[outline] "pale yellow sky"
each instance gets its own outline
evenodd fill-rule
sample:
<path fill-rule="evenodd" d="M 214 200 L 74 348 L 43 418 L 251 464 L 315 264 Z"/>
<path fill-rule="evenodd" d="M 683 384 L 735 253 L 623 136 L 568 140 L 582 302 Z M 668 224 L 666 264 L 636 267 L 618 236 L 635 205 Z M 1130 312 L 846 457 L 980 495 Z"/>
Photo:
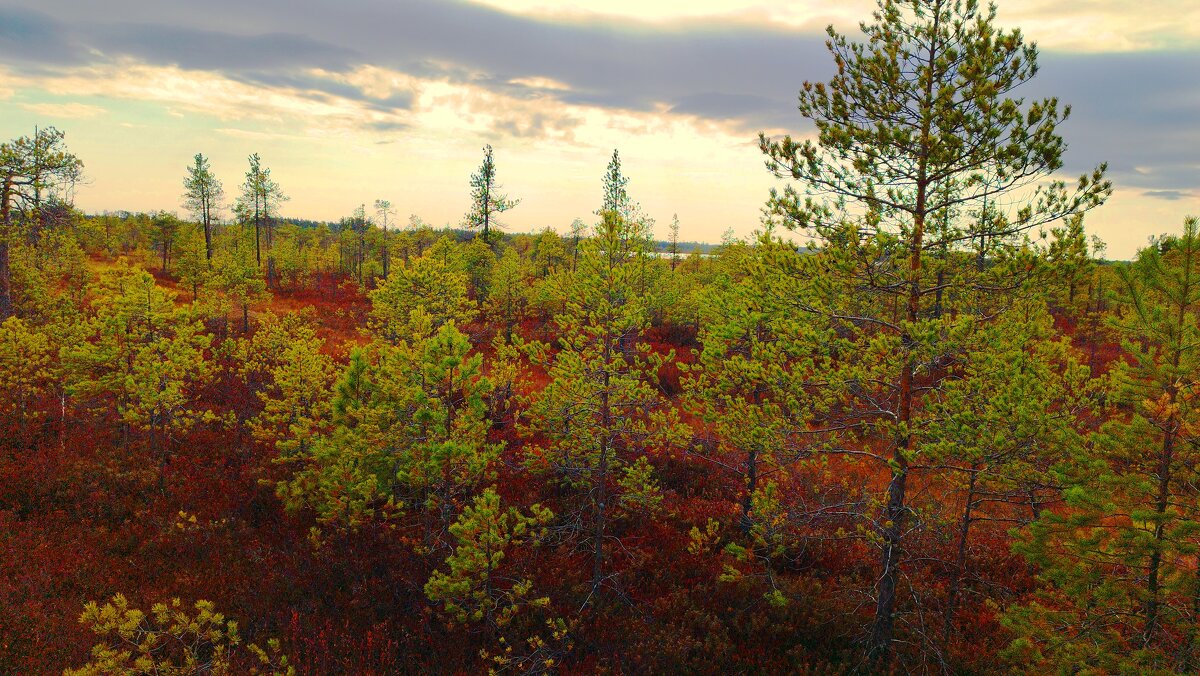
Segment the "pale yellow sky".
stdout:
<path fill-rule="evenodd" d="M 792 102 L 801 83 L 828 70 L 817 29 L 831 21 L 847 32 L 874 7 L 870 2 L 755 2 L 747 0 L 694 0 L 686 2 L 483 0 L 494 9 L 430 0 L 399 3 L 394 25 L 340 27 L 336 19 L 300 13 L 250 30 L 220 24 L 221 12 L 189 14 L 190 6 L 155 5 L 143 24 L 121 23 L 121 6 L 150 6 L 136 0 L 115 0 L 106 15 L 90 3 L 32 0 L 26 10 L 8 10 L 16 39 L 0 36 L 0 99 L 0 135 L 8 139 L 49 123 L 67 131 L 69 145 L 86 163 L 88 181 L 76 195 L 85 211 L 178 209 L 184 170 L 197 150 L 208 155 L 232 200 L 249 154 L 258 151 L 291 200 L 284 211 L 296 217 L 335 219 L 379 198 L 392 200 L 402 219 L 412 212 L 435 224 L 456 223 L 468 208 L 468 181 L 487 142 L 495 147 L 500 183 L 523 202 L 505 218 L 512 230 L 565 229 L 576 216 L 589 221 L 600 200 L 600 178 L 614 146 L 620 149 L 632 194 L 659 223 L 660 236 L 678 212 L 684 238 L 717 242 L 727 229 L 744 236 L 754 231 L 771 179 L 753 140 L 755 130 L 794 131 L 804 128 Z M 1079 136 L 1068 155 L 1086 162 L 1111 159 L 1118 190 L 1111 203 L 1088 218 L 1091 230 L 1110 243 L 1110 256 L 1128 256 L 1151 235 L 1178 229 L 1185 214 L 1199 212 L 1200 138 L 1195 133 L 1200 97 L 1195 78 L 1158 84 L 1137 76 L 1138 96 L 1121 96 L 1122 73 L 1113 71 L 1112 93 L 1076 90 Z M 1111 54 L 1135 73 L 1158 72 L 1197 60 L 1200 3 L 1182 0 L 1058 2 L 1010 0 L 999 9 L 1002 24 L 1016 26 L 1045 49 L 1043 75 L 1052 86 L 1080 73 L 1104 83 Z M 489 52 L 471 41 L 496 25 L 512 38 Z M 1115 130 L 1125 135 L 1157 130 L 1159 137 L 1110 146 Z M 254 10 L 230 3 L 231 23 L 254 21 Z M 365 12 L 388 12 L 372 0 L 356 0 Z M 1142 100 L 1152 106 L 1140 122 Z M 1069 65 L 1053 71 L 1052 58 Z"/>

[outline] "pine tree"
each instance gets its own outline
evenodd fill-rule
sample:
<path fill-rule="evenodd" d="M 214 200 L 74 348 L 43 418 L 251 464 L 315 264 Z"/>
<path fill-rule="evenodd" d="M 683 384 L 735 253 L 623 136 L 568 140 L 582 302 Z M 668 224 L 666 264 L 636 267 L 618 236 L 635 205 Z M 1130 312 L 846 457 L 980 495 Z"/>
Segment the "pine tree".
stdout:
<path fill-rule="evenodd" d="M 544 528 L 553 518 L 553 513 L 537 504 L 531 506 L 528 517 L 513 507 L 503 508 L 495 488 L 491 486 L 478 495 L 449 528 L 456 542 L 454 553 L 445 560 L 449 571 L 434 571 L 425 586 L 425 592 L 430 601 L 444 603 L 446 612 L 459 623 L 483 622 L 494 628 L 504 627 L 526 605 L 546 605 L 547 598 L 531 598 L 532 583 L 527 579 L 513 581 L 510 575 L 502 575 L 504 559 L 509 556 L 512 548 L 522 546 L 529 540 L 544 536 Z"/>
<path fill-rule="evenodd" d="M 374 203 L 377 222 L 382 229 L 383 237 L 381 253 L 382 275 L 386 282 L 390 271 L 390 232 L 389 230 L 390 218 L 395 215 L 395 211 L 392 207 L 391 202 L 387 200 L 377 199 Z"/>
<path fill-rule="evenodd" d="M 204 240 L 194 230 L 185 228 L 177 233 L 175 248 L 177 252 L 176 269 L 180 284 L 186 288 L 190 289 L 193 303 L 198 299 L 200 287 L 206 282 L 211 272 L 210 263 L 206 258 L 206 246 Z"/>
<path fill-rule="evenodd" d="M 91 660 L 81 668 L 64 670 L 65 676 L 101 676 L 111 674 L 190 674 L 203 673 L 222 676 L 238 673 L 242 660 L 252 654 L 256 667 L 248 673 L 293 676 L 296 672 L 281 652 L 278 639 L 268 639 L 266 649 L 250 643 L 242 649 L 238 623 L 217 612 L 213 603 L 203 600 L 193 603 L 194 613 L 177 598 L 152 605 L 149 613 L 132 607 L 124 595 L 118 594 L 102 605 L 92 601 L 86 603 L 78 621 L 103 640 L 91 648 Z"/>
<path fill-rule="evenodd" d="M 349 365 L 335 386 L 331 406 L 331 433 L 313 441 L 309 453 L 293 457 L 302 464 L 292 479 L 279 485 L 279 493 L 291 507 L 310 506 L 316 510 L 321 521 L 343 527 L 356 527 L 372 519 L 388 515 L 406 514 L 419 552 L 448 548 L 445 532 L 458 516 L 458 510 L 481 486 L 492 479 L 500 447 L 487 441 L 486 397 L 491 385 L 482 374 L 482 356 L 470 354 L 470 343 L 451 321 L 433 332 L 428 326 L 396 344 L 377 342 L 353 353 Z"/>
<path fill-rule="evenodd" d="M 1118 309 L 1111 326 L 1121 337 L 1126 359 L 1116 362 L 1107 378 L 1108 417 L 1091 444 L 1083 445 L 1059 470 L 1068 509 L 1043 512 L 1021 547 L 1048 584 L 1036 601 L 1010 612 L 1006 622 L 1018 637 L 1008 651 L 1012 659 L 1034 669 L 1064 668 L 1069 664 L 1090 667 L 1098 671 L 1195 671 L 1200 664 L 1196 625 L 1200 618 L 1200 581 L 1194 563 L 1200 544 L 1200 493 L 1197 489 L 1196 429 L 1200 418 L 1194 399 L 1200 371 L 1200 223 L 1189 217 L 1181 235 L 1166 238 L 1141 251 L 1131 266 L 1120 270 L 1120 284 L 1113 299 Z"/>
<path fill-rule="evenodd" d="M 267 278 L 269 286 L 274 280 L 274 273 L 270 251 L 273 241 L 274 226 L 280 204 L 289 199 L 282 191 L 279 185 L 271 177 L 271 169 L 263 167 L 259 156 L 256 152 L 248 157 L 249 167 L 241 187 L 242 193 L 234 207 L 242 221 L 254 225 L 255 241 L 255 261 L 258 266 L 262 266 L 262 251 L 265 238 L 265 247 L 268 251 L 268 263 Z"/>
<path fill-rule="evenodd" d="M 468 295 L 469 279 L 459 247 L 448 238 L 442 238 L 422 256 L 395 270 L 393 275 L 379 288 L 369 294 L 372 306 L 367 324 L 376 336 L 393 343 L 412 338 L 417 330 L 435 329 L 449 322 L 464 326 L 474 319 L 478 312 Z"/>
<path fill-rule="evenodd" d="M 18 220 L 37 226 L 42 218 L 42 210 L 47 204 L 69 196 L 75 184 L 82 176 L 83 162 L 65 148 L 65 134 L 52 126 L 36 131 L 32 138 L 27 136 L 0 144 L 0 322 L 13 315 L 13 283 L 10 265 L 10 249 L 15 238 Z"/>
<path fill-rule="evenodd" d="M 283 456 L 296 455 L 303 456 L 311 449 L 313 441 L 326 426 L 329 416 L 329 403 L 336 374 L 333 360 L 323 352 L 325 341 L 318 337 L 315 319 L 311 313 L 301 314 L 290 313 L 281 317 L 270 314 L 263 318 L 260 328 L 250 338 L 239 340 L 237 352 L 241 374 L 255 391 L 263 409 L 246 424 L 256 439 L 271 444 Z"/>
<path fill-rule="evenodd" d="M 929 421 L 913 438 L 923 447 L 928 466 L 940 468 L 938 490 L 950 492 L 940 501 L 942 509 L 930 508 L 930 519 L 940 516 L 945 520 L 935 526 L 935 532 L 950 534 L 952 544 L 941 634 L 944 654 L 953 656 L 957 613 L 972 585 L 1002 585 L 1004 580 L 989 580 L 980 569 L 987 564 L 978 560 L 977 543 L 1004 533 L 1001 529 L 1030 522 L 1043 508 L 1059 499 L 1058 481 L 1054 471 L 1083 445 L 1083 423 L 1097 404 L 1088 369 L 1080 363 L 1068 340 L 1055 339 L 1052 319 L 1043 297 L 1023 301 L 996 321 L 979 327 L 969 351 L 961 355 L 962 366 L 955 370 L 955 378 L 944 383 L 937 398 L 927 403 Z"/>
<path fill-rule="evenodd" d="M 483 624 L 496 642 L 497 654 L 491 655 L 484 651 L 483 657 L 500 668 L 535 673 L 551 670 L 572 647 L 567 624 L 557 617 L 546 617 L 551 599 L 534 595 L 532 581 L 526 577 L 517 577 L 515 559 L 521 547 L 529 547 L 546 537 L 546 525 L 555 518 L 552 512 L 538 504 L 531 505 L 528 517 L 515 507 L 504 507 L 494 487 L 488 487 L 465 509 L 450 529 L 456 543 L 454 551 L 446 560 L 447 571 L 435 570 L 423 588 L 430 602 L 444 605 L 445 612 L 456 624 Z"/>
<path fill-rule="evenodd" d="M 674 271 L 677 267 L 679 260 L 679 237 L 680 227 L 678 214 L 674 214 L 671 222 L 669 234 L 668 252 L 671 256 L 671 270 Z"/>
<path fill-rule="evenodd" d="M 184 181 L 184 206 L 190 211 L 200 224 L 204 235 L 205 257 L 210 267 L 213 255 L 212 229 L 219 217 L 224 194 L 221 181 L 212 173 L 209 161 L 202 153 L 196 153 L 193 164 L 187 168 L 188 174 Z"/>
<path fill-rule="evenodd" d="M 796 466 L 806 458 L 802 433 L 811 423 L 810 379 L 829 370 L 830 355 L 811 355 L 811 345 L 826 339 L 805 324 L 792 320 L 788 307 L 777 302 L 762 280 L 750 275 L 744 257 L 752 255 L 750 245 L 730 243 L 721 249 L 722 269 L 699 294 L 700 347 L 695 364 L 683 364 L 684 409 L 700 415 L 705 424 L 691 454 L 734 479 L 730 499 L 738 506 L 725 551 L 738 562 L 725 567 L 724 580 L 746 582 L 748 577 L 760 578 L 766 585 L 766 599 L 779 606 L 789 600 L 785 576 L 777 575 L 808 530 L 821 526 L 846 526 L 822 517 L 823 509 L 837 514 L 847 510 L 846 504 L 829 510 L 822 492 L 838 493 L 836 481 L 820 489 L 811 486 L 804 497 L 790 490 L 802 477 Z M 703 534 L 698 527 L 693 538 L 699 545 Z"/>
<path fill-rule="evenodd" d="M 525 265 L 515 248 L 507 247 L 503 252 L 491 270 L 491 278 L 488 285 L 487 314 L 504 328 L 504 341 L 511 342 L 513 330 L 524 314 L 528 281 Z"/>
<path fill-rule="evenodd" d="M 492 243 L 491 229 L 499 226 L 494 215 L 510 210 L 519 204 L 520 200 L 512 200 L 500 192 L 501 187 L 496 180 L 496 168 L 491 144 L 484 146 L 484 158 L 477 173 L 473 174 L 470 178 L 472 206 L 464 218 L 467 227 L 481 229 L 481 236 L 485 243 Z"/>
<path fill-rule="evenodd" d="M 32 327 L 18 317 L 11 317 L 0 324 L 0 420 L 4 429 L 9 430 L 3 443 L 15 446 L 27 444 L 32 440 L 33 427 L 45 417 L 38 400 L 53 389 L 52 345 L 47 334 Z"/>
<path fill-rule="evenodd" d="M 159 247 L 161 258 L 161 274 L 168 274 L 172 251 L 181 224 L 174 214 L 166 212 L 161 212 L 154 215 L 151 221 L 152 226 L 151 243 Z"/>
<path fill-rule="evenodd" d="M 604 212 L 612 212 L 624 219 L 629 218 L 632 205 L 626 188 L 629 179 L 623 174 L 618 150 L 615 148 L 602 180 L 602 205 L 596 213 L 603 218 Z"/>
<path fill-rule="evenodd" d="M 140 434 L 150 454 L 159 461 L 160 490 L 164 484 L 164 473 L 177 439 L 200 423 L 215 421 L 215 415 L 199 402 L 198 392 L 210 381 L 215 371 L 206 354 L 212 340 L 188 308 L 175 308 L 174 293 L 158 287 L 150 273 L 125 267 L 106 274 L 95 289 L 94 316 L 89 323 L 89 339 L 64 348 L 68 389 L 76 399 L 102 413 L 115 412 L 127 441 L 133 431 Z"/>
<path fill-rule="evenodd" d="M 251 305 L 269 299 L 271 294 L 267 289 L 267 285 L 261 274 L 261 267 L 251 260 L 248 244 L 236 237 L 230 242 L 231 247 L 220 254 L 217 259 L 214 272 L 206 286 L 216 293 L 223 302 L 220 315 L 227 318 L 229 310 L 240 310 L 243 333 L 249 333 L 249 309 Z"/>
<path fill-rule="evenodd" d="M 645 298 L 637 293 L 638 264 L 649 256 L 649 241 L 624 222 L 615 211 L 606 212 L 594 238 L 583 242 L 578 270 L 564 310 L 553 319 L 559 336 L 557 352 L 542 343 L 530 346 L 531 360 L 545 367 L 551 382 L 536 395 L 530 407 L 527 430 L 546 436 L 548 445 L 531 449 L 526 462 L 532 471 L 546 474 L 575 493 L 585 520 L 570 536 L 585 540 L 591 553 L 589 599 L 598 603 L 603 584 L 613 576 L 606 566 L 610 521 L 623 514 L 650 512 L 661 498 L 645 456 L 653 447 L 680 442 L 680 428 L 665 409 L 654 375 L 664 359 L 636 342 L 649 323 Z"/>
<path fill-rule="evenodd" d="M 856 408 L 863 416 L 857 429 L 889 445 L 888 457 L 879 459 L 890 475 L 877 524 L 880 561 L 874 617 L 867 642 L 869 655 L 883 663 L 890 661 L 903 561 L 902 537 L 912 527 L 907 487 L 911 464 L 924 453 L 913 434 L 922 426 L 924 393 L 938 390 L 944 371 L 926 368 L 960 349 L 951 338 L 968 333 L 951 329 L 955 322 L 994 316 L 1007 301 L 976 302 L 977 316 L 949 314 L 942 303 L 955 296 L 1021 288 L 1021 268 L 994 262 L 1019 253 L 1021 233 L 1100 204 L 1111 190 L 1100 167 L 1073 191 L 1048 178 L 1061 167 L 1065 144 L 1055 129 L 1070 113 L 1054 99 L 1026 102 L 1009 95 L 1037 73 L 1037 52 L 1018 32 L 996 29 L 994 8 L 981 13 L 975 0 L 882 0 L 871 24 L 862 24 L 865 42 L 853 42 L 830 28 L 828 46 L 839 71 L 829 83 L 805 83 L 800 93 L 800 113 L 817 125 L 817 140 L 759 139 L 771 170 L 800 184 L 773 192 L 768 207 L 769 220 L 813 234 L 820 254 L 796 265 L 814 278 L 796 306 L 800 312 L 819 316 L 855 338 L 836 348 L 842 355 L 876 355 L 877 365 L 861 364 L 858 375 L 846 370 L 833 384 L 845 401 L 842 417 Z M 964 253 L 974 247 L 976 266 L 961 265 Z"/>

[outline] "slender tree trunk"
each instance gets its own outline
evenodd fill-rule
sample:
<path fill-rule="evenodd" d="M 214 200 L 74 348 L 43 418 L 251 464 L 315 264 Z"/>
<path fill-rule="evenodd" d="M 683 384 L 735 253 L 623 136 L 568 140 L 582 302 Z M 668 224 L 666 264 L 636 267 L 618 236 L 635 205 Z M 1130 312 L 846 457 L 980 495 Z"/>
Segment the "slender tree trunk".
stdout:
<path fill-rule="evenodd" d="M 206 259 L 210 270 L 212 266 L 212 239 L 211 216 L 209 213 L 210 206 L 204 205 L 203 226 L 205 240 L 206 254 Z"/>
<path fill-rule="evenodd" d="M 955 567 L 948 591 L 943 631 L 943 641 L 948 643 L 953 631 L 953 623 L 958 599 L 961 589 L 962 580 L 965 575 L 966 557 L 975 498 L 975 491 L 978 478 L 979 464 L 974 462 L 971 469 L 963 516 L 961 521 Z"/>
<path fill-rule="evenodd" d="M 741 528 L 744 534 L 749 534 L 752 524 L 753 495 L 757 488 L 758 472 L 758 455 L 756 450 L 750 450 L 747 456 L 746 487 L 746 491 L 742 501 Z"/>
<path fill-rule="evenodd" d="M 1174 444 L 1174 431 L 1168 427 L 1168 431 L 1164 432 L 1159 464 L 1157 469 L 1158 483 L 1155 505 L 1156 524 L 1154 530 L 1153 548 L 1150 555 L 1147 568 L 1147 598 L 1144 605 L 1145 621 L 1142 638 L 1143 646 L 1150 646 L 1157 628 L 1160 600 L 1160 573 L 1165 525 L 1164 520 L 1169 501 L 1169 488 L 1171 477 L 1171 467 Z"/>
<path fill-rule="evenodd" d="M 900 562 L 902 556 L 901 541 L 907 517 L 906 486 L 909 465 L 908 458 L 911 442 L 910 425 L 913 413 L 915 360 L 913 356 L 914 338 L 905 331 L 901 336 L 902 349 L 905 353 L 899 388 L 897 424 L 906 431 L 896 440 L 891 464 L 892 476 L 888 486 L 882 533 L 881 572 L 878 587 L 877 607 L 869 638 L 869 652 L 881 666 L 890 663 Z M 921 292 L 922 248 L 930 183 L 928 169 L 932 115 L 930 111 L 934 98 L 934 66 L 940 48 L 935 40 L 929 45 L 924 77 L 921 106 L 920 153 L 915 184 L 916 190 L 909 255 L 908 294 L 905 318 L 909 326 L 915 325 L 919 317 Z M 936 5 L 933 10 L 933 34 L 937 35 L 940 29 L 941 7 Z"/>
<path fill-rule="evenodd" d="M 906 491 L 911 435 L 906 431 L 896 440 L 891 463 L 892 477 L 888 486 L 882 533 L 881 572 L 878 585 L 877 607 L 869 638 L 869 653 L 881 664 L 889 663 L 894 630 L 894 619 L 901 555 L 901 541 L 907 516 Z M 908 325 L 914 325 L 919 317 L 921 290 L 920 286 L 921 258 L 927 188 L 922 165 L 918 182 L 913 232 L 910 247 L 908 286 L 909 290 L 905 315 Z M 900 336 L 905 355 L 900 381 L 897 422 L 900 427 L 907 430 L 912 420 L 915 363 L 912 353 L 916 341 L 906 332 Z M 928 121 L 923 135 L 928 136 Z"/>
<path fill-rule="evenodd" d="M 9 250 L 9 241 L 11 230 L 11 198 L 13 187 L 13 177 L 6 175 L 3 180 L 2 191 L 0 195 L 0 323 L 13 315 L 10 257 Z"/>
<path fill-rule="evenodd" d="M 603 578 L 603 565 L 604 561 L 603 542 L 606 530 L 606 511 L 608 456 L 611 439 L 609 435 L 612 425 L 609 392 L 610 378 L 608 367 L 611 358 L 610 347 L 611 341 L 605 339 L 604 360 L 605 366 L 600 406 L 602 436 L 600 440 L 600 452 L 594 485 L 595 497 L 595 518 L 593 538 L 592 598 L 597 599 Z"/>
<path fill-rule="evenodd" d="M 254 220 L 256 253 L 256 264 L 261 267 L 262 263 L 261 256 L 261 245 L 260 241 L 261 237 L 260 230 L 260 215 L 256 197 Z"/>
<path fill-rule="evenodd" d="M 1161 454 L 1157 470 L 1158 488 L 1155 503 L 1156 521 L 1154 531 L 1154 543 L 1148 564 L 1147 587 L 1147 598 L 1145 606 L 1146 620 L 1143 633 L 1143 645 L 1148 647 L 1152 642 L 1157 629 L 1160 601 L 1160 573 L 1167 507 L 1170 501 L 1170 489 L 1175 441 L 1181 423 L 1173 412 L 1168 418 L 1163 435 Z M 1182 344 L 1188 308 L 1192 293 L 1191 282 L 1191 261 L 1185 268 L 1182 292 L 1175 315 L 1174 331 L 1176 343 L 1173 347 L 1171 363 L 1173 373 L 1178 373 L 1184 348 Z M 1172 383 L 1166 388 L 1171 410 L 1175 409 L 1178 397 L 1178 387 Z"/>

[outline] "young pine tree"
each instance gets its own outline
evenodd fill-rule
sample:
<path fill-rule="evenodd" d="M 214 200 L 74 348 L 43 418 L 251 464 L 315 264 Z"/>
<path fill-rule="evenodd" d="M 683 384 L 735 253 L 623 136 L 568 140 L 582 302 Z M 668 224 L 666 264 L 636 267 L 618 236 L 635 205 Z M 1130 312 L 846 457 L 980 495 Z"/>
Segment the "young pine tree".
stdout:
<path fill-rule="evenodd" d="M 321 521 L 349 528 L 380 517 L 402 518 L 404 536 L 422 553 L 449 547 L 448 529 L 462 507 L 494 474 L 494 464 L 501 447 L 488 442 L 485 398 L 491 385 L 482 375 L 482 355 L 472 354 L 469 340 L 450 322 L 435 331 L 426 324 L 406 341 L 390 344 L 378 341 L 352 354 L 350 363 L 335 386 L 331 406 L 331 433 L 312 440 L 308 452 L 292 456 L 301 464 L 292 479 L 279 485 L 279 493 L 291 507 L 310 506 L 316 510 Z"/>
<path fill-rule="evenodd" d="M 1111 325 L 1121 337 L 1126 359 L 1116 362 L 1107 378 L 1108 419 L 1090 444 L 1080 446 L 1074 457 L 1060 469 L 1068 509 L 1043 512 L 1020 549 L 1039 568 L 1046 585 L 1038 599 L 1007 614 L 1007 623 L 1017 636 L 1008 653 L 1015 662 L 1034 669 L 1090 668 L 1096 671 L 1126 672 L 1195 671 L 1200 665 L 1196 626 L 1200 618 L 1200 579 L 1194 561 L 1200 546 L 1200 493 L 1197 489 L 1197 428 L 1200 418 L 1195 402 L 1200 364 L 1200 225 L 1189 217 L 1181 235 L 1166 238 L 1141 251 L 1133 263 L 1119 272 L 1120 286 L 1112 297 L 1117 309 Z"/>
<path fill-rule="evenodd" d="M 478 171 L 470 178 L 472 209 L 463 217 L 467 227 L 480 230 L 480 235 L 485 243 L 491 244 L 493 240 L 491 231 L 499 227 L 496 216 L 515 207 L 520 203 L 519 199 L 513 200 L 500 192 L 502 186 L 497 183 L 495 162 L 491 144 L 484 146 L 484 158 Z"/>
<path fill-rule="evenodd" d="M 531 448 L 525 462 L 532 471 L 544 474 L 572 492 L 569 537 L 583 542 L 590 553 L 588 598 L 594 602 L 614 573 L 606 566 L 612 538 L 610 528 L 614 518 L 653 511 L 661 500 L 647 456 L 654 448 L 680 440 L 679 424 L 666 412 L 655 374 L 665 359 L 636 341 L 649 324 L 645 298 L 638 293 L 639 262 L 649 257 L 650 243 L 613 211 L 606 211 L 595 237 L 583 242 L 579 264 L 563 309 L 553 320 L 559 337 L 556 346 L 532 344 L 531 359 L 545 368 L 551 382 L 534 397 L 528 413 L 528 431 L 542 434 L 548 442 Z"/>
<path fill-rule="evenodd" d="M 976 0 L 881 0 L 873 22 L 862 25 L 865 41 L 855 42 L 830 28 L 828 46 L 838 72 L 829 83 L 805 83 L 800 93 L 800 113 L 816 125 L 816 140 L 759 139 L 772 173 L 799 182 L 771 195 L 769 217 L 814 236 L 817 255 L 796 266 L 809 280 L 794 303 L 797 311 L 833 323 L 846 343 L 829 346 L 848 358 L 844 369 L 830 374 L 829 387 L 842 402 L 830 427 L 854 432 L 830 443 L 886 449 L 877 459 L 888 480 L 876 519 L 879 562 L 873 591 L 875 611 L 866 642 L 868 655 L 879 664 L 890 662 L 905 566 L 903 541 L 914 525 L 908 490 L 910 466 L 925 453 L 916 434 L 924 422 L 923 401 L 949 374 L 943 361 L 964 348 L 957 338 L 972 335 L 961 323 L 990 320 L 1007 305 L 1004 297 L 984 304 L 978 298 L 998 290 L 1003 297 L 1022 287 L 1022 267 L 992 264 L 1021 246 L 1020 233 L 1100 204 L 1111 190 L 1100 167 L 1072 192 L 1049 177 L 1061 167 L 1065 144 L 1055 130 L 1070 112 L 1054 99 L 1027 102 L 1011 95 L 1037 72 L 1037 48 L 1024 44 L 1020 32 L 997 29 L 994 9 L 980 10 Z M 946 303 L 970 296 L 979 312 L 952 312 Z"/>

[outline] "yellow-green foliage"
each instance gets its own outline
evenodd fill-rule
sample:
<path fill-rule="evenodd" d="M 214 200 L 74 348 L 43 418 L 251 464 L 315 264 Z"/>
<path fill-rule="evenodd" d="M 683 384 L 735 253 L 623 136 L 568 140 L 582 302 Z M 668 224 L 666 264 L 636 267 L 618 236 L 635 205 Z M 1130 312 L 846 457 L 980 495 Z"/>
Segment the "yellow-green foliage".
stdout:
<path fill-rule="evenodd" d="M 291 481 L 280 484 L 279 493 L 291 507 L 312 506 L 323 521 L 353 527 L 373 516 L 392 512 L 399 508 L 432 514 L 439 533 L 452 522 L 459 506 L 495 473 L 492 466 L 501 448 L 487 442 L 485 397 L 492 386 L 482 375 L 482 355 L 472 355 L 469 342 L 453 323 L 447 323 L 431 335 L 421 331 L 412 342 L 376 343 L 352 353 L 350 363 L 335 387 L 332 400 L 332 432 L 314 441 L 310 452 L 297 457 L 304 465 Z"/>
<path fill-rule="evenodd" d="M 216 612 L 212 602 L 202 600 L 195 602 L 193 614 L 177 597 L 168 603 L 155 603 L 148 614 L 132 606 L 123 595 L 118 594 L 102 606 L 93 601 L 87 603 L 79 621 L 104 640 L 91 649 L 91 661 L 79 668 L 64 670 L 64 676 L 133 676 L 137 675 L 184 676 L 207 674 L 214 676 L 230 676 L 235 673 L 268 674 L 275 676 L 291 676 L 296 673 L 285 655 L 280 654 L 278 641 L 272 638 L 265 649 L 253 644 L 242 649 L 237 623 Z"/>
<path fill-rule="evenodd" d="M 199 422 L 213 420 L 212 413 L 195 405 L 198 390 L 211 380 L 214 371 L 212 363 L 205 358 L 212 340 L 189 310 L 176 308 L 173 293 L 156 285 L 152 276 L 145 271 L 124 267 L 107 272 L 92 290 L 94 315 L 87 323 L 89 339 L 63 348 L 68 389 L 83 405 L 115 410 L 124 423 L 149 434 L 151 444 L 161 449 L 175 434 L 186 432 Z"/>
<path fill-rule="evenodd" d="M 370 294 L 372 306 L 368 324 L 374 335 L 393 344 L 439 327 L 452 321 L 463 327 L 476 317 L 477 310 L 468 295 L 469 279 L 463 254 L 449 238 L 443 237 L 422 256 L 394 269 L 387 282 Z"/>
<path fill-rule="evenodd" d="M 317 336 L 314 319 L 310 313 L 301 314 L 291 313 L 281 316 L 268 313 L 263 317 L 260 327 L 251 338 L 239 340 L 236 348 L 242 376 L 255 391 L 264 409 L 247 423 L 256 439 L 274 445 L 283 455 L 306 452 L 313 437 L 329 416 L 329 398 L 336 375 L 333 360 L 321 351 L 325 341 Z"/>
<path fill-rule="evenodd" d="M 513 507 L 504 508 L 495 489 L 490 486 L 469 505 L 449 528 L 457 544 L 453 554 L 446 559 L 447 571 L 435 570 L 425 586 L 426 596 L 435 603 L 443 603 L 447 614 L 455 621 L 462 623 L 487 621 L 503 627 L 526 605 L 545 606 L 550 600 L 531 596 L 532 582 L 526 579 L 514 580 L 500 574 L 507 551 L 544 535 L 544 526 L 553 519 L 553 513 L 537 504 L 531 506 L 528 517 Z"/>
<path fill-rule="evenodd" d="M 28 425 L 36 423 L 44 417 L 44 408 L 35 405 L 36 400 L 52 387 L 52 348 L 47 335 L 32 328 L 20 318 L 12 317 L 0 324 L 0 417 L 10 429 L 25 429 Z"/>

